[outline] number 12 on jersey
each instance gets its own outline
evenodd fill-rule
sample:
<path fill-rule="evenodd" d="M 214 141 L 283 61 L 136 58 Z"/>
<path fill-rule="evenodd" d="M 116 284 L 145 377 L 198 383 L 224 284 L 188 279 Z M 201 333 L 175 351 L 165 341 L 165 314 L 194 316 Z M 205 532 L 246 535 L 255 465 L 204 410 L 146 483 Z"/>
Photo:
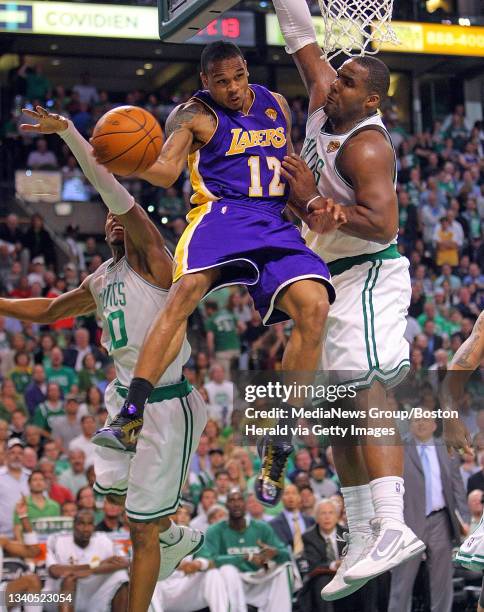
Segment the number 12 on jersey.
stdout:
<path fill-rule="evenodd" d="M 264 195 L 268 195 L 271 197 L 279 197 L 284 195 L 285 189 L 285 184 L 280 182 L 281 167 L 281 163 L 278 158 L 271 156 L 264 158 L 267 165 L 268 169 L 273 171 L 273 176 L 268 189 L 268 194 L 265 194 L 261 181 L 261 163 L 264 163 L 259 156 L 252 156 L 248 158 L 248 163 L 250 170 L 251 181 L 249 188 L 249 197 L 263 197 Z"/>

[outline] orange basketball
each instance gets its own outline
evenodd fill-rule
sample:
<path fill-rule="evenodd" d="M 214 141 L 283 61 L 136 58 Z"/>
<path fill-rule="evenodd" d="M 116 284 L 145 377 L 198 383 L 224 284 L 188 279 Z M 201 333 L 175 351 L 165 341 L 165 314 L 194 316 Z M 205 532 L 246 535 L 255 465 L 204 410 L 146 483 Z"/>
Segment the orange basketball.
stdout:
<path fill-rule="evenodd" d="M 100 118 L 95 127 L 90 141 L 95 151 L 96 159 L 114 174 L 125 176 L 140 173 L 151 167 L 159 156 L 163 142 L 163 133 L 155 117 L 149 112 L 139 107 L 131 106 L 122 106 L 109 111 Z"/>

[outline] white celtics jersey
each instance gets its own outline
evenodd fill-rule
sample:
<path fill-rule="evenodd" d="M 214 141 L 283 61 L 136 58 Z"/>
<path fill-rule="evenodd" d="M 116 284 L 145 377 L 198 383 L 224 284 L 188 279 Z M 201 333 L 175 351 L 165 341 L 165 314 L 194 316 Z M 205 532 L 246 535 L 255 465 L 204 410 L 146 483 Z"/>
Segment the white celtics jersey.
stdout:
<path fill-rule="evenodd" d="M 355 193 L 350 183 L 338 172 L 338 159 L 342 152 L 346 141 L 358 132 L 365 129 L 378 129 L 391 141 L 387 131 L 379 115 L 375 114 L 358 123 L 348 132 L 341 134 L 330 134 L 325 131 L 327 116 L 322 108 L 312 113 L 308 118 L 306 129 L 306 136 L 301 155 L 314 174 L 319 192 L 324 196 L 332 199 L 337 203 L 345 205 L 355 205 Z M 350 236 L 338 230 L 322 235 L 310 231 L 304 223 L 302 233 L 308 246 L 328 263 L 343 258 L 380 252 L 391 244 L 396 243 L 396 239 L 386 245 Z"/>
<path fill-rule="evenodd" d="M 118 263 L 114 264 L 112 259 L 102 264 L 92 276 L 89 286 L 97 305 L 97 311 L 102 320 L 102 344 L 113 358 L 118 378 L 122 385 L 129 386 L 142 344 L 147 333 L 158 314 L 164 308 L 168 292 L 147 282 L 130 267 L 124 256 Z M 185 337 L 183 348 L 155 386 L 173 384 L 180 380 L 183 366 L 190 356 L 190 346 Z"/>

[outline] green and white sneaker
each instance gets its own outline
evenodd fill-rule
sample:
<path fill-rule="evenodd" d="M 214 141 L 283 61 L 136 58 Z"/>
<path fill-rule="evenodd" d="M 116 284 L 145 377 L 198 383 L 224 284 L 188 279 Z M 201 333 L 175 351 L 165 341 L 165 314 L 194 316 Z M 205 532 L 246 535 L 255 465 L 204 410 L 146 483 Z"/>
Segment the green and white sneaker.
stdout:
<path fill-rule="evenodd" d="M 190 528 L 191 527 L 179 526 L 180 533 L 178 539 L 173 538 L 173 542 L 167 542 L 160 540 L 160 551 L 161 555 L 160 566 L 158 581 L 168 578 L 176 569 L 181 562 L 186 556 L 195 554 L 203 545 L 205 537 L 201 531 Z"/>

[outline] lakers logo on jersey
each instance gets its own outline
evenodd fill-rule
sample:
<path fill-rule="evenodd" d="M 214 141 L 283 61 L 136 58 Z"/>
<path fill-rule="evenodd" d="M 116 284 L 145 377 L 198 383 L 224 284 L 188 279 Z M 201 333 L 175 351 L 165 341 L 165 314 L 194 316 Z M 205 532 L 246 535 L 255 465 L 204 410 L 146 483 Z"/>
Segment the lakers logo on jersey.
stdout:
<path fill-rule="evenodd" d="M 277 117 L 277 112 L 275 109 L 271 108 L 267 108 L 265 111 L 266 116 L 267 116 L 274 121 L 276 121 Z"/>
<path fill-rule="evenodd" d="M 340 148 L 341 144 L 339 141 L 335 141 L 333 140 L 328 143 L 326 151 L 328 152 L 326 153 L 332 153 L 336 151 Z"/>
<path fill-rule="evenodd" d="M 230 146 L 225 155 L 228 156 L 244 153 L 247 149 L 258 146 L 263 147 L 267 147 L 272 146 L 277 149 L 283 147 L 286 143 L 285 127 L 279 127 L 275 129 L 251 130 L 244 130 L 240 128 L 235 128 L 231 130 L 232 138 Z"/>

